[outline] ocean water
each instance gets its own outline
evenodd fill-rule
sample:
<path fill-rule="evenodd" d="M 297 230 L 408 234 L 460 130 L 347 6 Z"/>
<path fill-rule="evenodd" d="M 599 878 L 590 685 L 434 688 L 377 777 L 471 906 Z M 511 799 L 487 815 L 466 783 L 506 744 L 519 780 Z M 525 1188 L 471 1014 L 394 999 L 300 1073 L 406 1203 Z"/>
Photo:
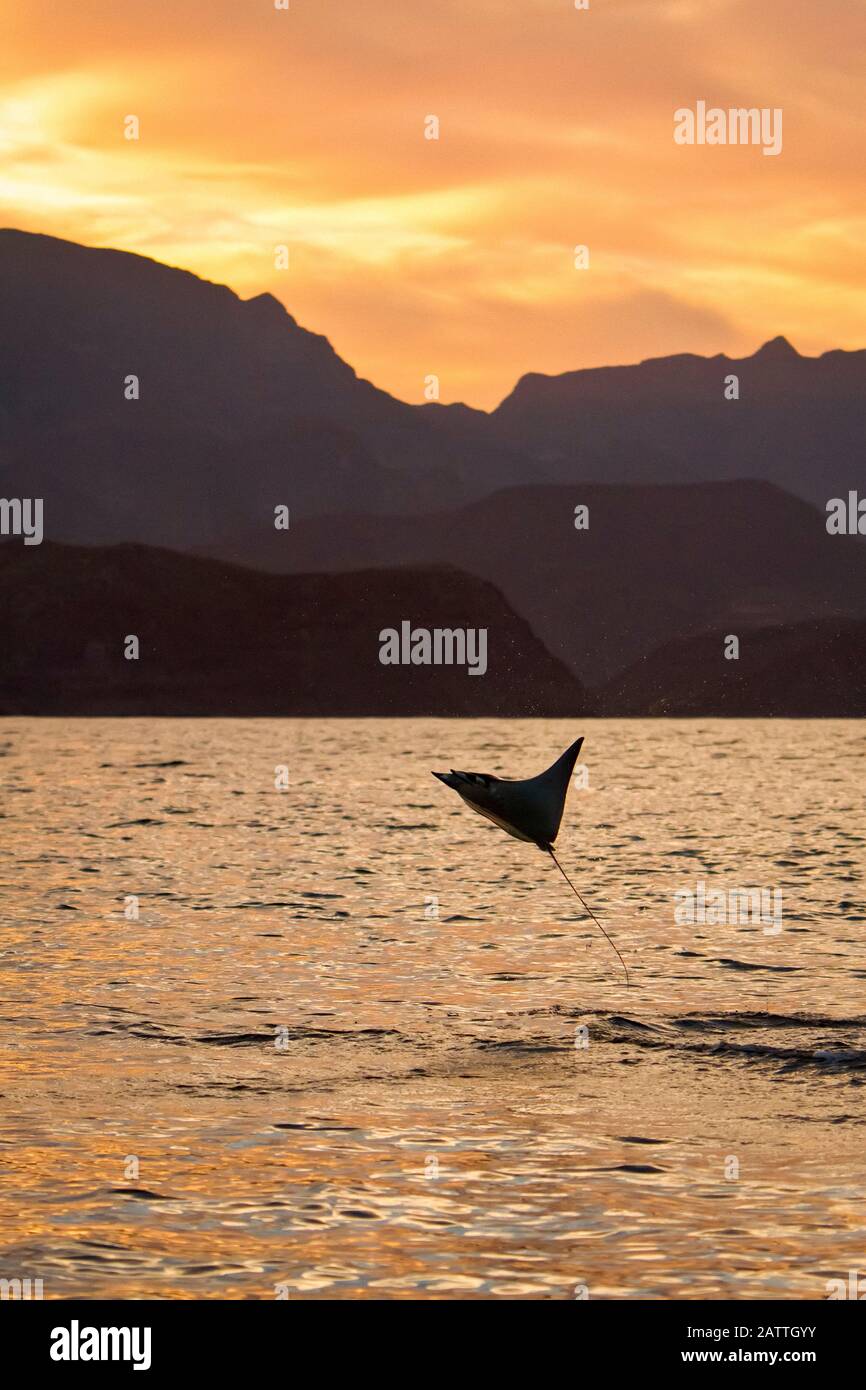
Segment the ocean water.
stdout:
<path fill-rule="evenodd" d="M 856 721 L 5 720 L 1 724 L 0 1278 L 42 1278 L 45 1297 L 298 1298 L 825 1298 L 829 1281 L 866 1268 L 863 1243 L 866 1046 L 864 727 Z M 473 815 L 429 770 L 454 767 L 521 777 L 542 770 L 580 733 L 588 785 L 572 787 L 558 845 L 560 859 L 627 959 L 633 986 L 546 856 Z M 756 888 L 781 895 L 781 921 L 675 921 L 676 893 Z"/>

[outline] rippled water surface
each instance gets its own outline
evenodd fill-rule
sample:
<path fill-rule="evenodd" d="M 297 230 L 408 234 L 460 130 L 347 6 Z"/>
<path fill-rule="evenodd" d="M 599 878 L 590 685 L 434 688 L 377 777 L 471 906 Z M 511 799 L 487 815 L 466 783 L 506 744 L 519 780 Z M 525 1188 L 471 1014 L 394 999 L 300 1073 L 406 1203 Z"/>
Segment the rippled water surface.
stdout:
<path fill-rule="evenodd" d="M 866 1042 L 863 723 L 779 721 L 460 721 L 0 720 L 3 843 L 0 1038 L 0 1277 L 42 1277 L 46 1297 L 568 1297 L 826 1297 L 826 1281 L 863 1266 Z M 522 777 L 539 771 L 582 732 L 589 787 L 572 789 L 558 845 L 561 861 L 623 950 L 633 981 L 627 992 L 617 960 L 544 855 L 477 818 L 429 772 L 450 766 Z M 711 889 L 760 888 L 782 892 L 782 931 L 760 923 L 678 925 L 673 894 L 701 882 Z M 288 789 L 274 788 L 278 765 L 288 768 Z"/>

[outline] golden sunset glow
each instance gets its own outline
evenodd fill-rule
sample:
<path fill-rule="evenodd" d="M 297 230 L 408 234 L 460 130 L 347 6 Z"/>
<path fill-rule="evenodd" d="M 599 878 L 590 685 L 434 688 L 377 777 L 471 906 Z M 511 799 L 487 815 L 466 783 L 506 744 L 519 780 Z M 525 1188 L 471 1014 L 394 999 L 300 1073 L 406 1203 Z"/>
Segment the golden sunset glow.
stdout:
<path fill-rule="evenodd" d="M 805 353 L 864 346 L 863 62 L 866 55 L 866 8 L 847 0 L 595 0 L 582 12 L 569 0 L 292 0 L 286 12 L 267 0 L 155 0 L 139 5 L 93 0 L 66 6 L 1 0 L 0 213 L 3 225 L 134 251 L 228 284 L 245 298 L 269 289 L 303 325 L 325 335 L 360 374 L 409 401 L 421 401 L 426 375 L 439 375 L 443 400 L 491 407 L 529 370 L 554 372 L 681 351 L 747 353 L 780 332 Z M 759 147 L 680 147 L 673 142 L 673 112 L 700 100 L 719 106 L 778 107 L 784 112 L 782 153 L 767 159 Z M 123 138 L 128 114 L 140 120 L 140 139 Z M 589 269 L 574 267 L 576 244 L 589 247 Z M 440 139 L 423 137 L 429 115 L 440 119 Z M 278 245 L 289 246 L 289 269 L 274 268 Z"/>

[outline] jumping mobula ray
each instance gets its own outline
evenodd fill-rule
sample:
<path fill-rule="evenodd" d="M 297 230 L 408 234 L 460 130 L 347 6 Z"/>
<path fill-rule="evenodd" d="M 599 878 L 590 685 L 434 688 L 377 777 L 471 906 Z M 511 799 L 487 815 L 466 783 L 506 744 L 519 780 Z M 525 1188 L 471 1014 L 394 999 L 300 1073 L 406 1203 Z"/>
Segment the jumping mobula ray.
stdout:
<path fill-rule="evenodd" d="M 522 780 L 503 779 L 487 774 L 452 770 L 448 773 L 433 772 L 434 776 L 458 793 L 471 808 L 517 839 L 534 844 L 549 855 L 583 907 L 599 928 L 619 958 L 624 970 L 627 987 L 630 983 L 626 965 L 615 943 L 586 903 L 562 867 L 553 848 L 560 826 L 571 775 L 583 742 L 581 737 L 567 749 L 549 769 L 533 778 Z"/>

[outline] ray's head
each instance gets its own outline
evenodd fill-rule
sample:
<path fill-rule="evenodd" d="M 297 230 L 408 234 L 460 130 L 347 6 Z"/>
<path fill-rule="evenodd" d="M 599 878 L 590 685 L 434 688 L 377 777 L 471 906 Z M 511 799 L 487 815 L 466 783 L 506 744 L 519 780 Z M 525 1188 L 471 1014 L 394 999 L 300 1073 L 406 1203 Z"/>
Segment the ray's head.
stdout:
<path fill-rule="evenodd" d="M 445 784 L 445 785 L 455 789 L 457 784 L 453 773 L 440 772 L 436 771 L 432 771 L 432 775 Z"/>

